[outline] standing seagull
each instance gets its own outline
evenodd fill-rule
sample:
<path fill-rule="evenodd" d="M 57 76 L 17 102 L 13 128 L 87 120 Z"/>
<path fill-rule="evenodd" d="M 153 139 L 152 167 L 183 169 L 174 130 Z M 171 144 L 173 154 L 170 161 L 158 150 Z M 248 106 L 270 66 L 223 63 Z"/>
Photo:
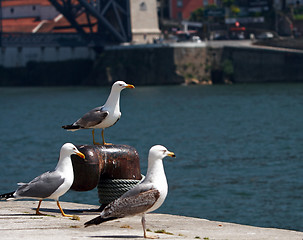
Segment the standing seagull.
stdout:
<path fill-rule="evenodd" d="M 66 215 L 62 209 L 59 203 L 59 197 L 65 194 L 70 188 L 74 180 L 74 175 L 71 157 L 72 154 L 76 154 L 85 160 L 85 157 L 73 144 L 69 143 L 65 143 L 61 148 L 60 153 L 59 160 L 57 165 L 54 171 L 50 171 L 46 172 L 39 176 L 35 178 L 29 183 L 18 183 L 19 187 L 16 191 L 0 195 L 0 199 L 4 199 L 11 200 L 23 198 L 30 198 L 39 199 L 39 203 L 35 213 L 38 215 L 43 215 L 39 210 L 41 203 L 44 199 L 53 199 L 57 201 L 57 204 L 63 216 L 68 217 L 74 217 L 71 215 Z"/>
<path fill-rule="evenodd" d="M 94 136 L 94 129 L 98 128 L 102 128 L 102 135 L 103 145 L 105 145 L 104 134 L 104 129 L 112 126 L 119 120 L 121 116 L 120 107 L 120 93 L 123 89 L 128 88 L 135 88 L 132 84 L 127 84 L 123 81 L 116 81 L 112 86 L 110 94 L 105 104 L 101 106 L 95 108 L 86 113 L 86 114 L 71 125 L 66 125 L 61 127 L 70 131 L 75 131 L 81 129 L 92 129 L 93 141 L 94 145 L 101 145 L 95 141 Z"/>
<path fill-rule="evenodd" d="M 116 219 L 140 214 L 142 217 L 142 223 L 144 234 L 144 238 L 154 238 L 146 236 L 145 214 L 153 211 L 157 209 L 161 206 L 165 199 L 167 195 L 168 190 L 168 186 L 164 170 L 163 163 L 162 159 L 167 156 L 174 157 L 176 156 L 173 152 L 169 152 L 165 147 L 160 145 L 156 145 L 151 148 L 149 152 L 148 161 L 148 168 L 146 176 L 143 182 L 139 184 L 105 207 L 99 216 L 85 223 L 85 227 L 92 225 L 96 225 L 104 222 Z"/>

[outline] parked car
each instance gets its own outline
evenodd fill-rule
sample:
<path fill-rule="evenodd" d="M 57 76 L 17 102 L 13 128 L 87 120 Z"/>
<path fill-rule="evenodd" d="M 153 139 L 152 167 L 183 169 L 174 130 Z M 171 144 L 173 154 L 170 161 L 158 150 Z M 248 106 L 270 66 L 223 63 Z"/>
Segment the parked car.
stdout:
<path fill-rule="evenodd" d="M 212 40 L 227 40 L 228 38 L 227 39 L 227 34 L 222 32 L 214 32 L 213 34 L 212 32 L 211 39 Z"/>
<path fill-rule="evenodd" d="M 192 42 L 201 43 L 202 41 L 199 36 L 192 36 L 192 40 L 191 38 Z"/>
<path fill-rule="evenodd" d="M 256 36 L 256 39 L 264 40 L 267 39 L 273 39 L 274 38 L 274 34 L 270 32 L 264 32 Z"/>

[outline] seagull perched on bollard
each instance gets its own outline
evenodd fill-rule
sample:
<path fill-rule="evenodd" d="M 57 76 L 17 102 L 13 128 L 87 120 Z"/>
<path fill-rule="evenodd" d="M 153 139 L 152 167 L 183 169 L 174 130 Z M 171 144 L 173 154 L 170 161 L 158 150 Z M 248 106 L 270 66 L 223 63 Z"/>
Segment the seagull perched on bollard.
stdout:
<path fill-rule="evenodd" d="M 168 190 L 168 186 L 164 170 L 163 163 L 162 159 L 167 156 L 175 157 L 174 153 L 167 150 L 164 146 L 156 145 L 151 148 L 149 152 L 148 159 L 148 168 L 146 176 L 143 182 L 137 185 L 133 188 L 111 203 L 106 206 L 99 216 L 85 223 L 85 227 L 93 225 L 97 225 L 104 222 L 120 218 L 137 215 L 142 215 L 141 221 L 143 229 L 144 234 L 144 238 L 155 238 L 146 235 L 146 230 L 145 217 L 146 213 L 151 212 L 159 208 L 163 203 L 167 195 Z"/>
<path fill-rule="evenodd" d="M 123 81 L 116 81 L 112 86 L 110 94 L 106 102 L 103 106 L 96 107 L 88 112 L 75 122 L 70 125 L 61 126 L 65 129 L 71 131 L 75 131 L 81 129 L 92 129 L 93 141 L 94 145 L 101 145 L 95 141 L 94 134 L 94 130 L 100 128 L 102 129 L 102 135 L 103 145 L 105 145 L 104 134 L 104 129 L 112 126 L 119 120 L 121 116 L 120 107 L 120 93 L 123 89 L 128 88 L 135 88 L 132 84 L 127 84 Z"/>
<path fill-rule="evenodd" d="M 60 153 L 59 160 L 57 165 L 54 171 L 50 171 L 46 172 L 39 176 L 35 178 L 29 183 L 18 183 L 19 187 L 16 191 L 0 195 L 0 199 L 12 200 L 24 198 L 30 198 L 39 199 L 39 203 L 35 213 L 38 215 L 44 215 L 39 211 L 41 203 L 44 199 L 53 199 L 57 201 L 57 205 L 61 212 L 63 216 L 68 217 L 72 217 L 74 216 L 65 214 L 59 203 L 59 197 L 65 194 L 69 190 L 73 183 L 74 179 L 74 175 L 71 157 L 72 154 L 76 154 L 85 160 L 85 155 L 78 150 L 73 144 L 69 143 L 65 143 L 61 148 Z"/>

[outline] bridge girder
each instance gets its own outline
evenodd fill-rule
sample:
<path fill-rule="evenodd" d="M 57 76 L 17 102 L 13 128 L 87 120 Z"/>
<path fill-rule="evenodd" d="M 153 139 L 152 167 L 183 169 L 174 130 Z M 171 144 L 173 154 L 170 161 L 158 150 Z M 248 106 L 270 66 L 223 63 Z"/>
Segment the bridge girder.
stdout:
<path fill-rule="evenodd" d="M 131 41 L 132 35 L 131 35 L 130 12 L 130 7 L 129 0 L 49 0 L 49 1 L 69 22 L 74 29 L 86 40 L 97 39 L 103 42 L 112 43 L 116 43 L 127 42 Z M 88 25 L 84 26 L 78 23 L 76 19 L 80 14 L 86 14 L 87 24 Z M 91 19 L 93 16 L 97 21 L 97 30 L 95 33 L 93 30 Z M 83 28 L 89 26 L 89 32 L 85 31 Z"/>

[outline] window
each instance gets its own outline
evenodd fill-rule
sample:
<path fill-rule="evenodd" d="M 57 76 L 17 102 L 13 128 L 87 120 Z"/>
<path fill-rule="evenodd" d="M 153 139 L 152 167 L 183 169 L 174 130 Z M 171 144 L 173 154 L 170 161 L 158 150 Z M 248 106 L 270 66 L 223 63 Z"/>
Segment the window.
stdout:
<path fill-rule="evenodd" d="M 183 0 L 177 0 L 177 7 L 183 7 Z"/>
<path fill-rule="evenodd" d="M 13 15 L 14 12 L 14 8 L 11 8 L 10 11 Z"/>
<path fill-rule="evenodd" d="M 145 2 L 141 2 L 140 5 L 140 10 L 142 11 L 146 11 L 147 10 L 147 6 Z"/>
<path fill-rule="evenodd" d="M 178 12 L 177 16 L 178 14 L 177 18 L 178 16 L 178 20 L 182 20 L 183 19 L 182 12 Z"/>
<path fill-rule="evenodd" d="M 204 8 L 206 6 L 208 6 L 208 0 L 203 0 L 203 4 Z"/>

